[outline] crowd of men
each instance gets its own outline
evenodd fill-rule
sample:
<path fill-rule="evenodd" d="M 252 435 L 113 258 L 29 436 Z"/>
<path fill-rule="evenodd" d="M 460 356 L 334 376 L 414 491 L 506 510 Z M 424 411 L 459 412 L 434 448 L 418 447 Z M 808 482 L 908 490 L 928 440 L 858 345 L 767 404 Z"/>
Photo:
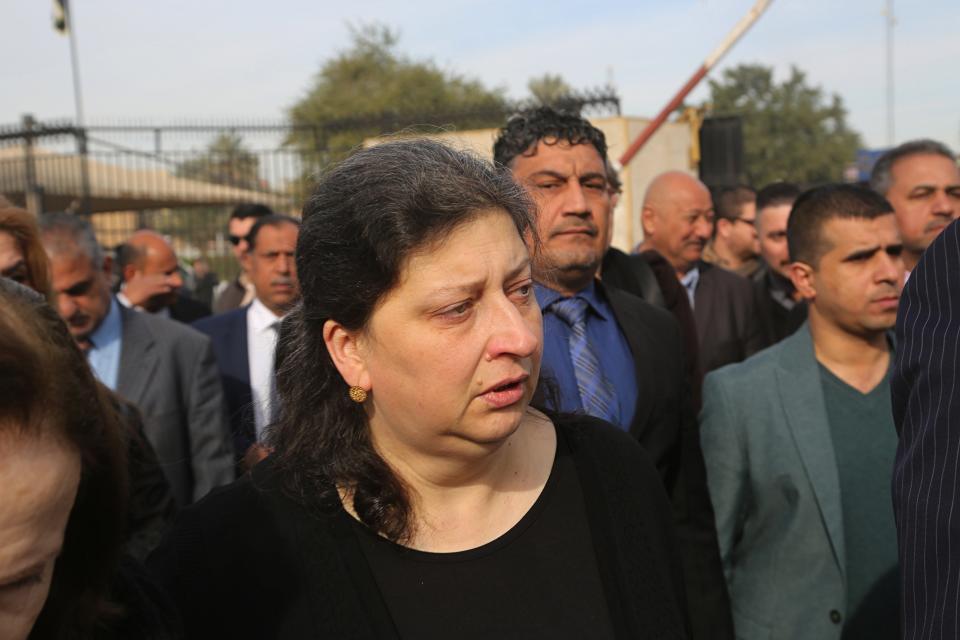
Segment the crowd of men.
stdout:
<path fill-rule="evenodd" d="M 886 153 L 876 164 L 869 185 L 829 184 L 806 190 L 789 182 L 710 189 L 689 172 L 673 171 L 654 177 L 644 195 L 640 214 L 644 241 L 629 255 L 609 246 L 619 186 L 602 133 L 582 118 L 544 108 L 517 114 L 505 124 L 494 146 L 494 159 L 530 193 L 537 221 L 536 297 L 543 315 L 544 345 L 541 404 L 556 411 L 582 411 L 602 418 L 635 436 L 653 458 L 672 503 L 692 638 L 895 638 L 900 624 L 897 542 L 890 492 L 897 438 L 890 401 L 890 378 L 896 345 L 892 338 L 902 286 L 930 243 L 960 214 L 960 172 L 951 150 L 929 139 L 906 143 Z M 214 299 L 207 271 L 200 264 L 197 296 L 187 296 L 176 255 L 168 240 L 151 230 L 138 231 L 111 256 L 105 254 L 85 218 L 53 213 L 39 217 L 40 234 L 50 262 L 56 306 L 100 381 L 140 410 L 144 428 L 178 506 L 188 505 L 269 455 L 264 436 L 277 409 L 273 375 L 277 330 L 299 295 L 295 259 L 299 221 L 258 205 L 239 205 L 229 221 L 229 236 L 242 270 Z M 0 243 L 0 269 L 9 269 Z"/>

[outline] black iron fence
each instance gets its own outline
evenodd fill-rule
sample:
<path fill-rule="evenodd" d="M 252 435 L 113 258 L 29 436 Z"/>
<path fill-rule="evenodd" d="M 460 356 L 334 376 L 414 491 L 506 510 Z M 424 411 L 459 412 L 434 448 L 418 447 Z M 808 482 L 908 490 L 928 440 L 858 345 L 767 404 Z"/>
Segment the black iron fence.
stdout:
<path fill-rule="evenodd" d="M 39 122 L 26 115 L 20 123 L 0 127 L 0 195 L 36 213 L 67 210 L 90 216 L 101 244 L 110 249 L 125 241 L 136 229 L 150 228 L 169 236 L 181 260 L 188 264 L 204 256 L 221 278 L 231 278 L 238 268 L 228 245 L 226 227 L 231 210 L 240 203 L 264 203 L 279 212 L 297 215 L 311 187 L 313 175 L 343 153 L 329 142 L 345 131 L 360 132 L 370 137 L 420 124 L 444 127 L 451 121 L 491 127 L 503 122 L 510 112 L 529 105 L 515 102 L 496 112 L 416 115 L 384 113 L 373 119 L 352 118 L 316 126 L 274 122 L 239 121 L 231 122 L 198 121 L 156 124 L 141 122 L 91 122 L 82 128 L 65 121 Z M 590 115 L 620 114 L 619 98 L 612 89 L 603 89 L 558 97 L 556 105 Z"/>

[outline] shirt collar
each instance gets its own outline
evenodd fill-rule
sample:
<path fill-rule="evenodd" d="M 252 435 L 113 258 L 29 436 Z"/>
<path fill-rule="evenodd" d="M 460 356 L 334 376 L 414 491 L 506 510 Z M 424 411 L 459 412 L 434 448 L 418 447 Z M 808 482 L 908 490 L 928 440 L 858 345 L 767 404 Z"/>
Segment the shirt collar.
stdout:
<path fill-rule="evenodd" d="M 122 332 L 122 323 L 121 314 L 118 302 L 111 295 L 108 312 L 103 320 L 94 332 L 90 334 L 89 339 L 93 349 L 102 349 L 114 342 L 120 340 Z"/>
<path fill-rule="evenodd" d="M 699 280 L 700 275 L 699 266 L 694 266 L 681 277 L 680 281 L 683 286 L 689 290 L 695 290 Z"/>
<path fill-rule="evenodd" d="M 575 294 L 588 302 L 589 307 L 593 312 L 604 320 L 612 320 L 609 308 L 605 301 L 600 287 L 596 287 L 596 281 L 592 280 L 587 287 Z M 547 311 L 548 308 L 557 301 L 565 297 L 563 294 L 540 283 L 535 283 L 534 290 L 536 297 L 542 313 Z"/>
<path fill-rule="evenodd" d="M 254 298 L 248 310 L 248 324 L 254 331 L 259 333 L 267 330 L 275 323 L 281 320 L 282 316 L 278 317 L 263 304 L 258 298 Z"/>

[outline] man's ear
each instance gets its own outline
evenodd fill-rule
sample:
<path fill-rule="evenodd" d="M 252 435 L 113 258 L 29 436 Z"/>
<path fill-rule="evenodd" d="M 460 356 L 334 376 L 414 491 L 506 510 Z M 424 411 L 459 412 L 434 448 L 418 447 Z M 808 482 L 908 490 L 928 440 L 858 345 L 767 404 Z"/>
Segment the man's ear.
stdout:
<path fill-rule="evenodd" d="M 138 270 L 136 266 L 132 263 L 124 266 L 121 274 L 120 274 L 122 282 L 127 282 L 133 279 L 134 276 Z"/>
<path fill-rule="evenodd" d="M 788 266 L 791 281 L 797 291 L 804 300 L 814 300 L 816 297 L 816 287 L 813 268 L 808 264 L 801 262 L 794 262 Z"/>
<path fill-rule="evenodd" d="M 656 214 L 654 210 L 648 206 L 644 206 L 641 211 L 641 224 L 643 231 L 645 237 L 655 234 L 656 222 Z"/>
<path fill-rule="evenodd" d="M 717 218 L 715 221 L 715 236 L 719 236 L 725 238 L 727 238 L 734 223 L 730 220 L 723 218 Z"/>
<path fill-rule="evenodd" d="M 343 325 L 331 319 L 325 322 L 323 328 L 323 338 L 333 363 L 348 386 L 358 386 L 367 391 L 372 390 L 364 354 L 363 343 L 363 335 L 358 331 L 347 330 Z"/>

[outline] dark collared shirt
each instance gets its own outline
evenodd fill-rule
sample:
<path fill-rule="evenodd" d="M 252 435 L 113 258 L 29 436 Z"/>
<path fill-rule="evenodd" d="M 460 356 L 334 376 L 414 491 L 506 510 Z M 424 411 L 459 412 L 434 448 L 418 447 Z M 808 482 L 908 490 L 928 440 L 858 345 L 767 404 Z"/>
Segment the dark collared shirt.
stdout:
<path fill-rule="evenodd" d="M 588 301 L 586 325 L 587 338 L 599 360 L 605 377 L 615 387 L 617 404 L 615 413 L 620 417 L 614 422 L 624 430 L 628 430 L 635 412 L 638 396 L 638 389 L 633 356 L 626 340 L 602 291 L 593 283 L 577 294 Z M 550 306 L 564 295 L 540 284 L 535 284 L 535 294 L 543 315 L 544 346 L 541 370 L 541 377 L 550 379 L 557 386 L 559 406 L 550 408 L 565 412 L 574 412 L 583 410 L 569 348 L 570 326 L 553 312 Z"/>

